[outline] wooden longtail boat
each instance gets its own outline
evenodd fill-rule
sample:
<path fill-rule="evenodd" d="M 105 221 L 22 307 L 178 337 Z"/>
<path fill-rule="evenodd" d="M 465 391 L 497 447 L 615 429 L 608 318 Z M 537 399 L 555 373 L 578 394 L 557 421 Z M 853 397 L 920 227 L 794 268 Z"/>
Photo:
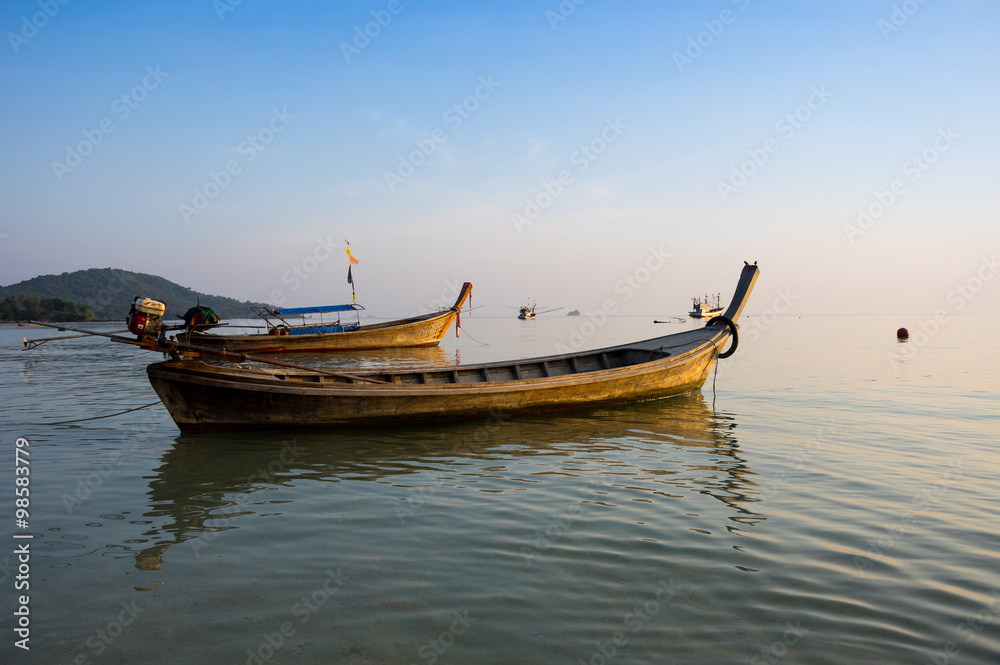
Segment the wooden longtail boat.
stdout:
<path fill-rule="evenodd" d="M 523 360 L 402 370 L 357 371 L 350 375 L 298 370 L 250 369 L 215 366 L 199 360 L 172 360 L 147 366 L 149 381 L 182 433 L 224 430 L 424 422 L 477 417 L 492 414 L 544 411 L 660 398 L 701 388 L 718 358 L 730 356 L 738 342 L 736 322 L 748 299 L 759 272 L 756 265 L 745 265 L 727 313 L 711 320 L 703 328 L 606 348 Z M 733 343 L 725 353 L 719 353 L 730 337 Z"/>
<path fill-rule="evenodd" d="M 272 327 L 268 334 L 216 334 L 196 331 L 180 333 L 176 340 L 209 349 L 237 352 L 274 353 L 334 351 L 397 347 L 424 347 L 437 345 L 458 315 L 462 306 L 471 293 L 472 284 L 465 282 L 455 303 L 450 309 L 409 318 L 374 324 L 358 325 L 346 324 L 283 326 Z M 277 310 L 281 315 L 290 315 L 340 310 L 333 308 L 300 308 Z M 340 307 L 353 310 L 351 305 Z"/>

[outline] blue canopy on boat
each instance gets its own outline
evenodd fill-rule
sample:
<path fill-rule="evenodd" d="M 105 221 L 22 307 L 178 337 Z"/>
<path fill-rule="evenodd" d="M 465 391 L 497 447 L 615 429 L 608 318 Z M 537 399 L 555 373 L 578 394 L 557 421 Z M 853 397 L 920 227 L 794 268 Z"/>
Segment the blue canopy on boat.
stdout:
<path fill-rule="evenodd" d="M 365 309 L 361 306 L 356 304 L 348 304 L 344 305 L 338 305 L 311 307 L 289 308 L 278 309 L 274 311 L 283 316 L 288 315 L 299 315 L 319 313 L 347 311 L 351 311 Z"/>
<path fill-rule="evenodd" d="M 301 327 L 299 326 L 293 327 L 288 330 L 289 334 L 294 335 L 323 334 L 349 332 L 357 330 L 359 326 L 356 324 L 332 324 L 330 325 L 322 325 Z"/>

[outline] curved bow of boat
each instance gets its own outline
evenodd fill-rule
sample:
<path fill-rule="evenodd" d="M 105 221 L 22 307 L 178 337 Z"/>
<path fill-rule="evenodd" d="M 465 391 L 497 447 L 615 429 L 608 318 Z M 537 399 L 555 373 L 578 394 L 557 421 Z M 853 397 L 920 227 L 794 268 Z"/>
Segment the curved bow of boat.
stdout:
<path fill-rule="evenodd" d="M 451 309 L 458 312 L 462 307 L 466 299 L 467 299 L 471 296 L 472 288 L 471 282 L 464 282 L 461 288 L 457 300 Z"/>
<path fill-rule="evenodd" d="M 736 350 L 738 342 L 738 327 L 737 322 L 749 298 L 759 274 L 759 269 L 756 262 L 752 265 L 745 261 L 736 289 L 728 307 L 724 313 L 709 320 L 704 329 L 710 331 L 718 331 L 712 337 L 712 341 L 716 346 L 720 358 L 730 357 Z M 722 350 L 727 340 L 732 336 L 732 343 L 724 353 Z"/>
<path fill-rule="evenodd" d="M 756 262 L 752 265 L 746 262 L 742 271 L 733 297 L 730 302 L 729 306 L 722 316 L 736 323 L 748 300 L 759 274 L 759 269 Z"/>

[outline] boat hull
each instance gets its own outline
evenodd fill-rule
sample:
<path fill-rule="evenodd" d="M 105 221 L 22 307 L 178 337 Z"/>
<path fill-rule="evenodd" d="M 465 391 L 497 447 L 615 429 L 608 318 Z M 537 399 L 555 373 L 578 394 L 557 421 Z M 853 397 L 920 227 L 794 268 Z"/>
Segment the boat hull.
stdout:
<path fill-rule="evenodd" d="M 148 366 L 147 372 L 152 386 L 182 432 L 299 427 L 323 427 L 364 424 L 373 425 L 428 422 L 585 407 L 655 399 L 700 389 L 718 357 L 717 345 L 708 342 L 685 354 L 633 366 L 534 379 L 439 384 L 393 385 L 341 382 L 334 378 L 269 370 L 251 371 L 214 366 L 198 361 L 167 361 Z"/>

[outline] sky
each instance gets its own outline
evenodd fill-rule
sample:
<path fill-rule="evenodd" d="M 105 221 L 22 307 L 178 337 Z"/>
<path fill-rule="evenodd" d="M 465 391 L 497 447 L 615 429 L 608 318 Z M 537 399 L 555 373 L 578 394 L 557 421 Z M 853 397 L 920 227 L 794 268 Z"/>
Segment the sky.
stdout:
<path fill-rule="evenodd" d="M 527 303 L 606 314 L 684 314 L 696 294 L 731 294 L 744 261 L 757 262 L 762 272 L 746 312 L 797 314 L 1000 314 L 999 224 L 1000 5 L 990 0 L 770 0 L 624 1 L 590 0 L 479 2 L 208 0 L 86 3 L 79 0 L 7 0 L 0 11 L 0 285 L 79 269 L 112 267 L 155 274 L 202 292 L 287 306 L 333 304 L 351 300 L 345 240 L 360 263 L 352 267 L 358 302 L 378 316 L 405 316 L 453 300 L 462 281 L 474 283 L 473 302 L 487 315 L 513 315 L 509 307 Z"/>

